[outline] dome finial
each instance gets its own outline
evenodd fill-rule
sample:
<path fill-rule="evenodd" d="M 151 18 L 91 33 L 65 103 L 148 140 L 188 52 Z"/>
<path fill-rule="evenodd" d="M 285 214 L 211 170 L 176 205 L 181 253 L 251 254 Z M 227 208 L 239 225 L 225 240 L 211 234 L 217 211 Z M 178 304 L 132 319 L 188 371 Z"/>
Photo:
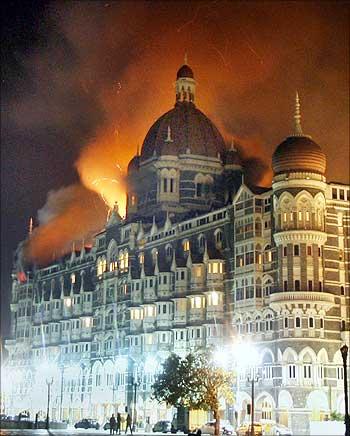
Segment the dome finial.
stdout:
<path fill-rule="evenodd" d="M 237 151 L 237 149 L 235 147 L 235 142 L 233 137 L 231 137 L 231 140 L 230 151 Z"/>
<path fill-rule="evenodd" d="M 301 121 L 300 102 L 298 92 L 296 91 L 295 107 L 294 122 L 294 136 L 303 136 L 303 134 L 301 125 Z"/>

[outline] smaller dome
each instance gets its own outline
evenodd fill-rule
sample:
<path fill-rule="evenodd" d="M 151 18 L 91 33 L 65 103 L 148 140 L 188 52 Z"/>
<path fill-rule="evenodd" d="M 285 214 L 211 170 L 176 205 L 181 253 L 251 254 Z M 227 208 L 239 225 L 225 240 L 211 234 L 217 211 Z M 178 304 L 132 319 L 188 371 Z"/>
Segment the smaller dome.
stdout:
<path fill-rule="evenodd" d="M 189 78 L 193 79 L 194 77 L 194 75 L 192 69 L 186 64 L 185 64 L 178 70 L 177 75 L 177 79 L 182 78 Z"/>
<path fill-rule="evenodd" d="M 136 171 L 138 171 L 139 167 L 140 156 L 139 155 L 135 155 L 130 161 L 127 169 L 128 173 Z"/>
<path fill-rule="evenodd" d="M 310 138 L 306 136 L 290 136 L 277 147 L 272 158 L 272 166 L 275 175 L 282 173 L 304 171 L 318 173 L 324 175 L 326 168 L 326 158 L 319 145 Z"/>

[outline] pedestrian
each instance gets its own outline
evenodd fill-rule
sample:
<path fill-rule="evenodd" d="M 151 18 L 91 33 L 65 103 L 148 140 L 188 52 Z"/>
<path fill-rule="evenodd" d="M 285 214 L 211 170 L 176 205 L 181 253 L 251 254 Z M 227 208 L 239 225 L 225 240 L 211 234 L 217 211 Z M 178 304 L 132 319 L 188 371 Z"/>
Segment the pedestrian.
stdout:
<path fill-rule="evenodd" d="M 132 419 L 130 414 L 128 413 L 126 420 L 126 427 L 125 434 L 127 434 L 127 431 L 129 427 L 130 429 L 131 435 L 133 434 L 132 431 Z"/>
<path fill-rule="evenodd" d="M 121 433 L 121 414 L 119 413 L 117 413 L 116 428 L 116 433 L 120 435 Z"/>
<path fill-rule="evenodd" d="M 110 425 L 110 434 L 115 434 L 116 426 L 116 420 L 114 415 L 113 413 L 109 421 Z"/>

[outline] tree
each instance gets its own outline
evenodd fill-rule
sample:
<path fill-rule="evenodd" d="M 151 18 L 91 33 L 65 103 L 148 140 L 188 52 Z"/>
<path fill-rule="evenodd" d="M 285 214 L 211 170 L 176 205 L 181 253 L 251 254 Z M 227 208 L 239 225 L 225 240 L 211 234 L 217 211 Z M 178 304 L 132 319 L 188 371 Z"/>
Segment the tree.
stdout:
<path fill-rule="evenodd" d="M 233 383 L 233 374 L 218 367 L 213 364 L 211 351 L 204 350 L 195 354 L 191 353 L 182 359 L 174 353 L 170 355 L 163 364 L 163 370 L 156 378 L 155 382 L 152 387 L 153 391 L 153 397 L 160 402 L 165 402 L 170 405 L 177 407 L 187 407 L 191 410 L 201 409 L 212 411 L 215 419 L 215 435 L 219 434 L 220 427 L 219 406 L 220 398 L 224 397 L 228 403 L 233 403 L 232 385 Z"/>

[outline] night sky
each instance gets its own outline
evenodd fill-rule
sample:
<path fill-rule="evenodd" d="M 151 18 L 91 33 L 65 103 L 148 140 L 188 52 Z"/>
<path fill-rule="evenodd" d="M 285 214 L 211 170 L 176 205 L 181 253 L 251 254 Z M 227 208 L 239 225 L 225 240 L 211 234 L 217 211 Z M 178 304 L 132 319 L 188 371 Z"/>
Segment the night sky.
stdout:
<path fill-rule="evenodd" d="M 302 108 L 302 127 L 325 151 L 328 158 L 327 180 L 349 183 L 349 3 L 343 2 L 159 2 L 154 1 L 140 2 L 57 2 L 4 1 L 1 5 L 2 12 L 1 143 L 1 267 L 2 335 L 8 334 L 10 278 L 13 253 L 18 243 L 27 236 L 30 215 L 34 217 L 36 227 L 27 255 L 43 263 L 56 253 L 66 251 L 72 242 L 80 240 L 104 224 L 106 209 L 99 194 L 105 194 L 109 203 L 120 198 L 122 183 L 117 164 L 124 168 L 142 141 L 154 120 L 171 108 L 175 99 L 173 85 L 186 51 L 198 83 L 196 103 L 217 125 L 228 142 L 234 137 L 245 161 L 250 182 L 268 186 L 271 180 L 270 160 L 274 149 L 291 132 L 295 90 L 299 91 Z M 93 183 L 98 180 L 116 177 L 120 185 Z M 115 188 L 118 193 L 114 200 L 111 191 Z"/>

